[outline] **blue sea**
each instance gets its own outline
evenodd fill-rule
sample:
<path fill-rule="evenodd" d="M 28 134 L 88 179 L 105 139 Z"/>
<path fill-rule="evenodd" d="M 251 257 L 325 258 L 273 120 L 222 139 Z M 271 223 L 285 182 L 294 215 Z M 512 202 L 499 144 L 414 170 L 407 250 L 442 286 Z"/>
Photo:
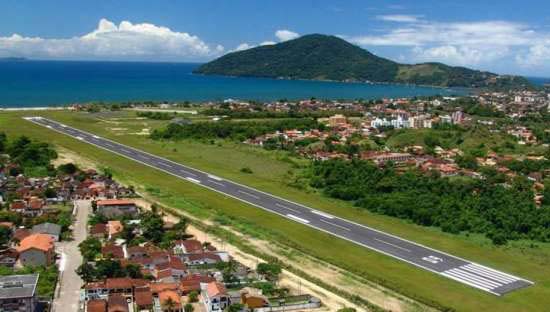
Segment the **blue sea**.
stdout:
<path fill-rule="evenodd" d="M 460 90 L 387 84 L 348 83 L 250 78 L 194 75 L 191 71 L 201 64 L 177 63 L 63 61 L 32 61 L 0 61 L 0 107 L 35 107 L 56 106 L 93 101 L 131 101 L 135 100 L 198 101 L 221 100 L 229 98 L 247 100 L 301 99 L 313 97 L 327 99 L 371 99 L 385 97 L 403 97 L 440 94 L 444 95 L 461 94 L 465 90 Z"/>

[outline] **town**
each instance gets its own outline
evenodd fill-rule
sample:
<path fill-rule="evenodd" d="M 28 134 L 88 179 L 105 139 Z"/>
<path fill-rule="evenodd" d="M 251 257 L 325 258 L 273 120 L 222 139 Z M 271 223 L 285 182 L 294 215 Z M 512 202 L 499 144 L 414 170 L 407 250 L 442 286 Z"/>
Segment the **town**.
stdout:
<path fill-rule="evenodd" d="M 95 312 L 118 311 L 209 311 L 280 311 L 316 309 L 323 305 L 317 297 L 306 294 L 292 294 L 289 289 L 277 286 L 282 267 L 277 263 L 259 263 L 252 269 L 238 262 L 227 252 L 217 249 L 207 241 L 201 241 L 185 232 L 189 221 L 181 218 L 176 224 L 165 220 L 156 205 L 150 205 L 147 210 L 137 204 L 146 202 L 130 187 L 126 187 L 114 181 L 108 169 L 101 172 L 91 169 L 81 169 L 69 162 L 54 167 L 49 162 L 57 157 L 49 145 L 21 137 L 11 141 L 2 135 L 2 148 L 6 147 L 2 159 L 0 177 L 0 229 L 1 233 L 0 268 L 0 311 L 84 311 Z M 34 177 L 26 177 L 32 167 Z M 38 154 L 48 155 L 38 161 Z M 47 169 L 42 177 L 39 168 Z"/>

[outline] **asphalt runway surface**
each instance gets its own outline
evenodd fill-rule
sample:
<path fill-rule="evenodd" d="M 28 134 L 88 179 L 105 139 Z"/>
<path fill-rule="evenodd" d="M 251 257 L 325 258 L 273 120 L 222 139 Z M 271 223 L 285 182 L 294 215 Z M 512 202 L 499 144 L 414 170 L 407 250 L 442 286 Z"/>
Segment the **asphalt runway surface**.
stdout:
<path fill-rule="evenodd" d="M 495 295 L 500 296 L 509 292 L 532 285 L 533 282 L 463 259 L 363 225 L 261 191 L 175 162 L 98 136 L 42 117 L 26 117 L 25 119 L 34 123 L 127 158 L 172 175 L 184 180 L 234 198 L 283 217 L 327 233 L 416 266 L 456 281 Z"/>

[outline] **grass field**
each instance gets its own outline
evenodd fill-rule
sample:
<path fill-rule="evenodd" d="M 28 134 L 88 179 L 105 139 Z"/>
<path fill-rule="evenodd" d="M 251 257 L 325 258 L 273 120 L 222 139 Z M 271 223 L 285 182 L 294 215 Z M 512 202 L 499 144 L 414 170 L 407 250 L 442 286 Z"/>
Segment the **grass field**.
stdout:
<path fill-rule="evenodd" d="M 77 152 L 112 168 L 117 177 L 145 187 L 161 201 L 203 217 L 224 216 L 244 231 L 279 241 L 334 264 L 427 302 L 432 301 L 459 311 L 546 311 L 550 304 L 550 246 L 541 244 L 534 248 L 529 247 L 529 243 L 518 242 L 511 246 L 498 248 L 491 245 L 486 239 L 475 236 L 456 236 L 443 233 L 435 229 L 421 227 L 393 218 L 373 214 L 353 207 L 346 203 L 287 186 L 286 181 L 291 171 L 295 171 L 293 161 L 285 158 L 283 154 L 275 154 L 254 148 L 228 143 L 216 144 L 193 142 L 156 142 L 132 133 L 140 133 L 142 129 L 158 127 L 163 122 L 132 119 L 132 115 L 125 112 L 101 115 L 101 121 L 89 114 L 61 112 L 1 112 L 0 117 L 0 131 L 5 131 L 11 136 L 24 134 Z M 62 122 L 186 164 L 329 212 L 495 268 L 527 278 L 536 282 L 534 286 L 500 297 L 496 297 L 401 262 L 282 218 L 176 178 L 24 121 L 20 116 L 39 114 Z M 253 174 L 245 174 L 239 171 L 244 167 L 251 167 Z"/>

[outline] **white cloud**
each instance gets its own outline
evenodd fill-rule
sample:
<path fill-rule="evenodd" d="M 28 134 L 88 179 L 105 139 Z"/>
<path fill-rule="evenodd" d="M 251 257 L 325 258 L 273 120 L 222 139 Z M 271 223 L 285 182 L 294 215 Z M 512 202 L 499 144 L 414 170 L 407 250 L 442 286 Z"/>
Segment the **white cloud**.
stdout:
<path fill-rule="evenodd" d="M 418 61 L 424 61 L 443 60 L 449 64 L 465 66 L 478 65 L 484 63 L 493 61 L 506 55 L 510 52 L 506 48 L 500 49 L 490 49 L 476 48 L 465 46 L 443 45 L 445 46 L 439 46 L 427 48 L 415 47 L 413 50 L 414 59 Z"/>
<path fill-rule="evenodd" d="M 528 50 L 525 52 L 516 56 L 516 62 L 520 65 L 524 67 L 537 67 L 542 65 L 547 66 L 550 61 L 550 38 L 540 43 L 530 46 Z"/>
<path fill-rule="evenodd" d="M 408 23 L 418 22 L 419 20 L 422 16 L 418 15 L 402 15 L 399 14 L 395 15 L 378 15 L 376 18 L 379 20 L 387 21 L 391 22 Z"/>
<path fill-rule="evenodd" d="M 299 37 L 299 34 L 295 32 L 288 30 L 284 29 L 282 30 L 277 30 L 275 33 L 275 35 L 281 42 L 290 40 L 295 39 Z"/>
<path fill-rule="evenodd" d="M 254 46 L 247 43 L 242 43 L 238 45 L 235 49 L 230 52 L 233 52 L 240 51 L 249 49 L 254 47 Z"/>
<path fill-rule="evenodd" d="M 96 29 L 89 33 L 79 37 L 56 39 L 47 39 L 36 37 L 25 37 L 15 34 L 9 37 L 0 37 L 0 55 L 11 56 L 20 56 L 40 58 L 73 58 L 96 59 L 101 58 L 116 59 L 131 58 L 129 59 L 187 60 L 202 59 L 220 54 L 224 50 L 222 46 L 210 47 L 198 37 L 184 32 L 176 32 L 168 28 L 148 23 L 134 24 L 128 21 L 122 21 L 118 26 L 107 19 L 101 19 Z"/>
<path fill-rule="evenodd" d="M 263 42 L 262 42 L 258 45 L 263 46 L 270 45 L 274 45 L 277 43 L 273 41 L 265 41 Z"/>
<path fill-rule="evenodd" d="M 422 20 L 415 20 L 408 15 L 390 15 L 379 19 L 405 23 L 381 34 L 350 37 L 345 38 L 361 46 L 398 46 L 411 47 L 410 58 L 414 61 L 438 61 L 456 65 L 470 65 L 487 64 L 508 57 L 516 55 L 523 49 L 529 46 L 529 50 L 520 56 L 516 56 L 516 61 L 525 64 L 548 61 L 548 51 L 550 34 L 536 31 L 527 25 L 518 23 L 503 21 L 454 22 L 445 23 Z M 540 42 L 549 41 L 545 44 Z"/>

